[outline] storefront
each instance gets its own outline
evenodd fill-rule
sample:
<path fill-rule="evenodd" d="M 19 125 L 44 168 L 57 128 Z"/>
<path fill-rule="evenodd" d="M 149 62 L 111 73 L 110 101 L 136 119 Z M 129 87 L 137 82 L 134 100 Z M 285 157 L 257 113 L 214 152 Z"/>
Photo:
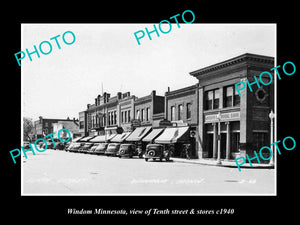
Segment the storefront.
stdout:
<path fill-rule="evenodd" d="M 110 142 L 115 143 L 120 143 L 124 142 L 124 140 L 132 133 L 130 132 L 123 132 L 125 133 L 115 135 L 110 141 Z"/>
<path fill-rule="evenodd" d="M 148 126 L 144 127 L 138 127 L 125 139 L 127 142 L 131 142 L 137 144 L 135 145 L 143 150 L 145 150 L 146 146 L 146 143 L 144 142 L 142 142 L 142 140 L 145 136 L 151 132 L 152 128 L 151 126 Z"/>
<path fill-rule="evenodd" d="M 165 145 L 166 150 L 167 149 L 174 148 L 173 157 L 186 157 L 185 146 L 191 144 L 190 129 L 189 125 L 184 127 L 173 127 L 165 128 L 164 131 L 153 141 L 156 143 Z"/>
<path fill-rule="evenodd" d="M 272 83 L 268 86 L 260 85 L 255 82 L 255 78 L 265 71 L 270 71 L 274 66 L 274 58 L 265 56 L 246 53 L 231 59 L 191 72 L 190 74 L 199 80 L 198 91 L 198 103 L 199 119 L 198 128 L 199 140 L 198 152 L 199 158 L 208 158 L 230 160 L 248 154 L 250 158 L 254 157 L 254 151 L 270 143 L 270 119 L 268 115 L 274 108 L 274 87 Z M 252 92 L 248 89 L 243 90 L 241 95 L 238 94 L 236 84 L 246 80 L 250 81 Z"/>
<path fill-rule="evenodd" d="M 110 142 L 110 140 L 116 136 L 116 134 L 113 134 L 109 135 L 99 135 L 90 140 L 92 142 L 99 143 L 103 143 Z"/>
<path fill-rule="evenodd" d="M 150 143 L 154 143 L 155 138 L 157 138 L 164 130 L 164 128 L 156 128 L 158 129 L 153 129 L 150 133 L 143 138 L 142 141 L 148 143 L 146 144 Z"/>

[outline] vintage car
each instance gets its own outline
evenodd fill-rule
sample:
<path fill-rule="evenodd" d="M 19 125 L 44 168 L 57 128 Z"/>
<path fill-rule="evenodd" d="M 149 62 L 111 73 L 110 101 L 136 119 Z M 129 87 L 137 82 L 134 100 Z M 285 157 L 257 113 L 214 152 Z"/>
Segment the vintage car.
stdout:
<path fill-rule="evenodd" d="M 100 143 L 94 143 L 92 147 L 88 150 L 86 152 L 90 154 L 93 154 L 95 150 Z"/>
<path fill-rule="evenodd" d="M 105 155 L 110 156 L 117 156 L 120 146 L 120 143 L 110 143 L 110 145 L 109 143 L 105 152 Z"/>
<path fill-rule="evenodd" d="M 84 142 L 84 143 L 78 150 L 78 152 L 83 153 L 87 153 L 88 150 L 92 147 L 94 143 L 88 142 Z"/>
<path fill-rule="evenodd" d="M 92 153 L 93 154 L 100 155 L 104 155 L 106 150 L 107 150 L 108 144 L 109 143 L 99 143 L 98 145 Z"/>
<path fill-rule="evenodd" d="M 138 151 L 138 149 L 135 144 L 121 144 L 120 147 L 118 154 L 118 157 L 127 157 L 132 158 L 134 156 L 139 156 L 139 158 L 142 158 L 142 152 L 140 151 Z"/>
<path fill-rule="evenodd" d="M 66 143 L 56 140 L 55 142 L 55 146 L 54 149 L 57 150 L 64 150 L 66 145 Z"/>
<path fill-rule="evenodd" d="M 85 143 L 76 142 L 72 144 L 69 146 L 69 151 L 72 152 L 78 152 L 78 149 Z"/>
<path fill-rule="evenodd" d="M 144 157 L 146 162 L 148 159 L 152 159 L 154 160 L 159 159 L 161 162 L 163 158 L 164 159 L 167 161 L 171 160 L 170 159 L 170 152 L 169 150 L 165 150 L 164 146 L 160 144 L 148 144 L 146 147 L 146 151 Z"/>
<path fill-rule="evenodd" d="M 54 145 L 51 139 L 47 140 L 46 141 L 47 145 L 47 149 L 54 149 Z M 39 145 L 38 143 L 38 147 L 40 150 L 44 150 L 46 147 L 46 145 L 44 141 L 40 141 Z"/>
<path fill-rule="evenodd" d="M 23 148 L 25 149 L 29 149 L 30 147 L 29 142 L 28 141 L 24 141 L 23 144 Z M 32 145 L 33 145 L 33 144 L 32 143 Z"/>

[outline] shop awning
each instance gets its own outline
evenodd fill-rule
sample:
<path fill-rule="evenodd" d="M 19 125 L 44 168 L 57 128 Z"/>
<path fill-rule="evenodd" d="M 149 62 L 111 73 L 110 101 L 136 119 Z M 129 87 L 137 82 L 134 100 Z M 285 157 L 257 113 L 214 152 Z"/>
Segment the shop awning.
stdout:
<path fill-rule="evenodd" d="M 124 141 L 131 133 L 132 132 L 124 132 L 126 133 L 118 134 L 111 139 L 110 141 L 112 142 L 116 142 L 120 143 Z"/>
<path fill-rule="evenodd" d="M 149 127 L 137 127 L 126 139 L 126 141 L 140 141 L 141 139 L 147 135 L 152 128 L 153 127 L 147 126 Z"/>
<path fill-rule="evenodd" d="M 105 135 L 99 135 L 90 140 L 90 142 L 97 142 L 102 143 L 103 141 L 103 143 L 107 141 L 110 141 L 114 136 L 115 138 L 116 134 L 110 134 L 112 135 L 107 135 L 105 138 Z"/>
<path fill-rule="evenodd" d="M 90 142 L 105 142 L 106 138 L 105 140 L 105 135 L 99 135 L 90 140 Z"/>
<path fill-rule="evenodd" d="M 179 142 L 183 141 L 188 140 L 188 133 L 189 127 L 173 127 L 171 128 L 166 128 L 160 136 L 159 136 L 155 139 L 155 143 L 163 144 L 167 144 Z"/>
<path fill-rule="evenodd" d="M 86 137 L 85 137 L 79 140 L 80 142 L 84 142 L 88 141 L 96 136 L 88 136 Z"/>
<path fill-rule="evenodd" d="M 141 140 L 145 142 L 150 142 L 152 141 L 161 134 L 164 130 L 164 128 L 160 128 L 158 129 L 154 129 L 147 135 Z"/>
<path fill-rule="evenodd" d="M 74 138 L 72 141 L 72 142 L 76 142 L 83 138 L 84 137 L 76 137 L 78 138 Z"/>

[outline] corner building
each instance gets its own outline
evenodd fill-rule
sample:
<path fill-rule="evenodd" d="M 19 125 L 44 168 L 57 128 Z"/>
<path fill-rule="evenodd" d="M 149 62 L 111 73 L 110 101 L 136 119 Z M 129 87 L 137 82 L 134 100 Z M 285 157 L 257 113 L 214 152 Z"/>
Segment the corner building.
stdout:
<path fill-rule="evenodd" d="M 220 158 L 230 160 L 242 156 L 254 157 L 254 150 L 258 151 L 263 146 L 270 144 L 270 121 L 269 114 L 272 109 L 274 112 L 274 80 L 269 86 L 265 86 L 259 81 L 259 76 L 262 72 L 267 71 L 274 75 L 270 69 L 274 67 L 274 58 L 265 56 L 246 53 L 237 57 L 191 72 L 189 74 L 198 79 L 198 93 L 199 97 L 198 106 L 199 113 L 198 128 L 198 154 L 199 158 L 211 158 L 216 159 L 220 147 Z M 241 98 L 235 88 L 235 84 L 244 81 L 247 85 L 245 89 L 241 90 Z M 263 83 L 268 83 L 271 77 L 262 77 Z M 254 75 L 260 84 L 260 89 L 255 82 Z M 249 88 L 246 79 L 251 83 L 252 93 Z M 269 157 L 266 152 L 265 157 Z"/>

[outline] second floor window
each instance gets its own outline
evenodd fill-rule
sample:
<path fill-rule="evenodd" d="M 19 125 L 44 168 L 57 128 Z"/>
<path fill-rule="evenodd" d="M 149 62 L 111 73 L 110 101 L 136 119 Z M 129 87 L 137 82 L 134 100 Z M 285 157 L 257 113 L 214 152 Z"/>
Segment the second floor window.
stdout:
<path fill-rule="evenodd" d="M 150 108 L 147 108 L 146 111 L 146 121 L 149 121 L 150 119 Z"/>
<path fill-rule="evenodd" d="M 219 89 L 214 89 L 216 90 L 207 91 L 205 94 L 205 108 L 206 110 L 217 109 L 219 108 Z"/>
<path fill-rule="evenodd" d="M 181 120 L 183 117 L 183 105 L 182 104 L 178 106 L 178 120 Z"/>
<path fill-rule="evenodd" d="M 240 105 L 240 96 L 238 94 L 237 89 L 233 86 L 228 86 L 224 88 L 224 102 L 223 106 L 225 107 L 229 107 L 238 106 Z"/>
<path fill-rule="evenodd" d="M 145 117 L 144 114 L 145 112 L 144 111 L 146 110 L 142 109 L 141 112 L 141 121 L 144 121 Z"/>
<path fill-rule="evenodd" d="M 175 106 L 171 106 L 171 121 L 174 121 L 175 119 Z"/>
<path fill-rule="evenodd" d="M 187 103 L 186 107 L 187 107 L 186 111 L 187 109 L 186 116 L 187 114 L 187 119 L 190 119 L 191 117 L 191 103 Z"/>

